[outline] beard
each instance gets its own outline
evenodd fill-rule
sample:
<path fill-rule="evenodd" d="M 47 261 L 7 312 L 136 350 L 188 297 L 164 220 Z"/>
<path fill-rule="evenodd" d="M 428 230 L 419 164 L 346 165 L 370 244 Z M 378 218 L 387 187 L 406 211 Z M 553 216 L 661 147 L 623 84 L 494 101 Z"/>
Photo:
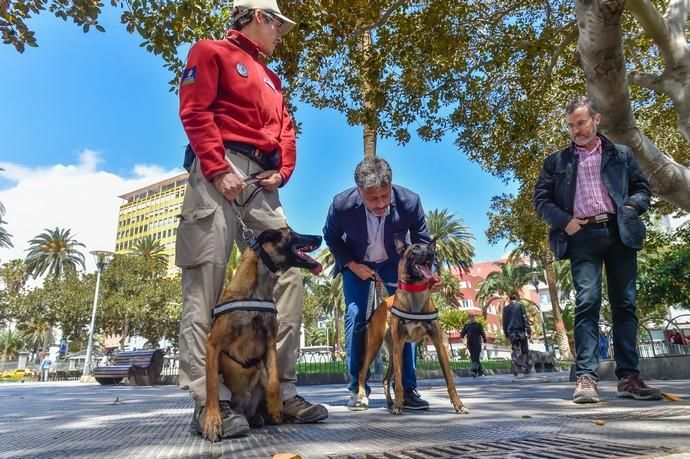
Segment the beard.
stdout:
<path fill-rule="evenodd" d="M 597 136 L 597 129 L 594 129 L 594 130 L 590 136 L 585 137 L 581 136 L 573 138 L 573 142 L 578 146 L 582 147 L 586 145 L 596 138 Z"/>

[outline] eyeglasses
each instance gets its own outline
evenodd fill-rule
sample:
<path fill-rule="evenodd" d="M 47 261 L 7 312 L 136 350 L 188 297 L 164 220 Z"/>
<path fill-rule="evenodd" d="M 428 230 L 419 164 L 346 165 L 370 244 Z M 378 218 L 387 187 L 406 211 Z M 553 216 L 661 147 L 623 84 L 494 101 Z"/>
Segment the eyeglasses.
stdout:
<path fill-rule="evenodd" d="M 581 129 L 585 127 L 589 124 L 592 119 L 591 117 L 585 120 L 582 120 L 574 124 L 573 123 L 569 123 L 565 125 L 565 129 L 570 132 L 574 131 L 577 127 L 577 129 Z"/>
<path fill-rule="evenodd" d="M 263 16 L 268 20 L 270 24 L 274 26 L 279 30 L 281 29 L 283 25 L 283 21 L 272 14 L 264 11 L 262 11 Z"/>

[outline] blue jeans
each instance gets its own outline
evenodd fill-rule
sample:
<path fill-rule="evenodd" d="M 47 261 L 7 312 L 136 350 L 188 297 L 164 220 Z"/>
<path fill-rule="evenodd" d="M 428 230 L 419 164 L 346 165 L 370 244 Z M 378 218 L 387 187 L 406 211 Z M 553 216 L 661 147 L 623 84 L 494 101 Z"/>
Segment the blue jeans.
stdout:
<path fill-rule="evenodd" d="M 351 381 L 348 389 L 352 392 L 357 392 L 359 374 L 362 364 L 363 353 L 365 345 L 367 304 L 371 282 L 370 280 L 363 281 L 349 270 L 345 268 L 342 272 L 343 291 L 346 305 L 345 320 L 345 346 L 347 354 L 347 363 Z M 414 343 L 405 343 L 403 354 L 402 383 L 405 390 L 416 388 L 415 362 L 415 348 Z M 389 294 L 393 294 L 396 290 L 397 276 L 397 266 L 392 263 L 367 264 L 374 269 L 385 284 Z M 370 387 L 366 384 L 366 393 L 370 394 Z M 379 302 L 383 299 L 379 298 Z"/>
<path fill-rule="evenodd" d="M 576 353 L 576 376 L 589 376 L 597 381 L 599 324 L 602 295 L 602 265 L 606 268 L 608 295 L 612 313 L 614 355 L 616 362 L 616 375 L 619 379 L 626 376 L 639 374 L 639 355 L 637 347 L 638 320 L 636 316 L 636 293 L 637 259 L 636 251 L 622 244 L 615 221 L 607 224 L 588 224 L 568 239 L 568 256 L 571 262 L 571 270 L 576 293 L 576 303 L 574 325 L 574 333 Z"/>

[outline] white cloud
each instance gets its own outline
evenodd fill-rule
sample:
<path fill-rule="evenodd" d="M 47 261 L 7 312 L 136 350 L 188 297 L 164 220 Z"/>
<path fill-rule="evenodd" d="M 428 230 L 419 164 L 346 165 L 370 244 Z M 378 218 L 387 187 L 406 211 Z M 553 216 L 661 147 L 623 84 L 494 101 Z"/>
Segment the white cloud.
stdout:
<path fill-rule="evenodd" d="M 19 164 L 0 162 L 0 177 L 11 184 L 0 191 L 0 200 L 6 208 L 5 220 L 9 223 L 5 226 L 12 237 L 14 248 L 0 248 L 0 263 L 15 258 L 23 258 L 28 247 L 28 241 L 47 228 L 70 228 L 75 238 L 86 245 L 84 252 L 88 271 L 95 271 L 95 264 L 88 252 L 94 250 L 114 250 L 119 206 L 124 202 L 118 196 L 180 173 L 182 170 L 167 170 L 157 165 L 136 165 L 128 178 L 103 170 L 103 161 L 98 153 L 90 150 L 85 150 L 79 154 L 79 161 L 75 164 L 57 164 L 39 167 L 31 167 Z"/>

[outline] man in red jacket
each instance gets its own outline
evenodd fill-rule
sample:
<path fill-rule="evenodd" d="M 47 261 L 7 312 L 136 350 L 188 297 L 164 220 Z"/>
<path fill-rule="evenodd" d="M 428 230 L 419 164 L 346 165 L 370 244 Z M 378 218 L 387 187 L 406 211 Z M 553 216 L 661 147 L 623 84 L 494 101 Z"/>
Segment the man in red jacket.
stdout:
<path fill-rule="evenodd" d="M 201 40 L 191 48 L 180 85 L 180 117 L 190 143 L 185 160 L 190 175 L 183 205 L 176 243 L 176 263 L 182 270 L 183 308 L 180 326 L 180 386 L 188 388 L 196 403 L 191 429 L 200 434 L 205 414 L 205 349 L 212 320 L 211 312 L 222 294 L 227 262 L 234 240 L 242 249 L 246 246 L 234 212 L 236 208 L 245 224 L 257 235 L 264 230 L 287 226 L 286 218 L 279 200 L 278 188 L 286 184 L 295 168 L 296 153 L 294 127 L 283 100 L 280 79 L 262 62 L 262 56 L 270 56 L 281 39 L 296 23 L 281 14 L 275 0 L 234 0 L 232 28 L 223 40 Z M 324 406 L 309 403 L 297 394 L 295 366 L 298 354 L 303 301 L 303 286 L 299 270 L 294 268 L 280 276 L 274 295 L 278 313 L 279 329 L 277 340 L 278 361 L 285 420 L 301 423 L 313 423 L 327 418 L 328 412 Z M 233 412 L 230 405 L 231 395 L 227 387 L 220 384 L 220 397 L 223 416 L 223 436 L 227 438 L 247 433 L 249 428 L 245 418 Z"/>

